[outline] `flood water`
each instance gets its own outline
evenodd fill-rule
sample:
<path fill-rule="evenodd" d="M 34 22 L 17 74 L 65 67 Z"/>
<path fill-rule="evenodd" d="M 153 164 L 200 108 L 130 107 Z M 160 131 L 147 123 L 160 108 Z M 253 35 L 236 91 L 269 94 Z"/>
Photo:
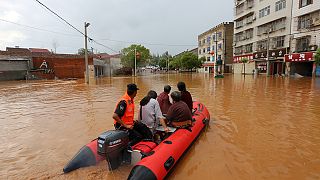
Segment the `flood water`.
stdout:
<path fill-rule="evenodd" d="M 83 80 L 65 81 L 58 80 L 54 81 L 12 82 L 0 82 L 0 179 L 126 179 L 132 167 L 126 166 L 112 172 L 107 171 L 105 161 L 94 167 L 85 168 L 66 174 L 62 174 L 63 167 L 81 147 L 97 137 L 101 132 L 113 128 L 112 115 L 117 101 L 125 91 L 127 83 L 136 82 L 140 89 L 135 100 L 136 106 L 150 88 L 160 93 L 164 85 L 169 84 L 176 90 L 176 84 L 179 80 L 185 82 L 194 99 L 202 102 L 208 109 L 211 115 L 210 125 L 175 168 L 169 179 L 299 179 L 320 179 L 320 79 L 304 78 L 299 79 L 275 77 L 228 75 L 223 79 L 214 79 L 212 75 L 200 74 L 164 74 L 139 77 L 135 79 L 131 77 L 102 78 L 89 85 L 85 85 Z"/>

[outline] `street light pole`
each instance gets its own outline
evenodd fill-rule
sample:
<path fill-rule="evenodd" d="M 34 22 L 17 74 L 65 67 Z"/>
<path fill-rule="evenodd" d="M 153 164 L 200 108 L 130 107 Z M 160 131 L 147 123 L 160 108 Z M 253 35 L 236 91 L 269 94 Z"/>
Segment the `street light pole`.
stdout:
<path fill-rule="evenodd" d="M 267 35 L 268 35 L 267 38 L 267 76 L 271 75 L 270 74 L 270 69 L 269 54 L 269 48 L 270 42 L 269 44 L 270 39 L 269 41 L 270 37 L 270 34 L 269 36 L 271 29 L 269 29 Z"/>
<path fill-rule="evenodd" d="M 137 53 L 136 50 L 136 46 L 135 48 L 135 52 L 134 50 L 135 57 L 135 61 L 134 64 L 135 62 L 134 71 L 134 76 L 137 76 L 137 72 L 136 69 L 137 65 L 136 60 Z"/>
<path fill-rule="evenodd" d="M 87 27 L 91 24 L 86 22 L 85 23 L 84 25 L 85 29 L 85 65 L 86 69 L 85 76 L 85 83 L 89 83 L 89 78 L 88 63 L 88 59 L 87 44 Z"/>

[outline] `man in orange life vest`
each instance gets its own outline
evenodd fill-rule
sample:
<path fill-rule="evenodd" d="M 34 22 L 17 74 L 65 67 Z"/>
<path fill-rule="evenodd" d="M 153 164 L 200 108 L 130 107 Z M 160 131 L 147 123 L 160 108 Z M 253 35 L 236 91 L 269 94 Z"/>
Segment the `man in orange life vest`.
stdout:
<path fill-rule="evenodd" d="M 152 133 L 147 131 L 149 131 L 149 129 L 144 124 L 137 122 L 134 121 L 134 97 L 136 96 L 138 88 L 136 84 L 128 84 L 127 87 L 127 91 L 122 97 L 117 106 L 113 115 L 115 129 L 124 130 L 128 130 L 129 132 L 129 138 L 132 142 L 131 141 L 130 145 L 133 145 L 143 139 L 143 138 L 148 139 L 152 139 Z"/>

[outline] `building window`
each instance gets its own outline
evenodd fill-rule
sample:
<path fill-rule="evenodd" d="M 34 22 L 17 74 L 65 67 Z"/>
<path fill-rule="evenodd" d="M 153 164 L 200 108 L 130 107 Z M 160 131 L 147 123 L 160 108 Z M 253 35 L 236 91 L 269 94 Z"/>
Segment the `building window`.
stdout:
<path fill-rule="evenodd" d="M 310 15 L 304 15 L 306 16 L 302 16 L 298 18 L 298 30 L 303 29 L 310 28 L 311 26 L 312 19 Z"/>
<path fill-rule="evenodd" d="M 212 46 L 212 51 L 215 51 L 215 46 Z"/>
<path fill-rule="evenodd" d="M 241 21 L 236 21 L 236 28 L 239 28 L 243 26 L 243 20 L 239 20 Z"/>
<path fill-rule="evenodd" d="M 205 67 L 205 71 L 208 71 L 208 67 Z"/>
<path fill-rule="evenodd" d="M 210 47 L 211 46 L 207 47 L 207 52 L 208 52 L 212 51 L 210 49 Z"/>
<path fill-rule="evenodd" d="M 246 53 L 250 53 L 253 52 L 253 44 L 252 43 L 250 44 L 245 45 L 245 51 Z"/>
<path fill-rule="evenodd" d="M 275 7 L 275 11 L 278 11 L 283 9 L 286 8 L 286 0 L 280 0 L 276 2 Z"/>
<path fill-rule="evenodd" d="M 204 54 L 206 49 L 204 47 L 203 52 Z"/>
<path fill-rule="evenodd" d="M 218 38 L 219 40 L 222 39 L 222 32 L 218 32 Z"/>
<path fill-rule="evenodd" d="M 278 49 L 278 47 L 283 47 L 284 46 L 285 36 L 277 36 L 279 37 L 275 37 L 274 42 L 275 40 L 275 45 Z"/>
<path fill-rule="evenodd" d="M 200 47 L 201 45 L 201 41 L 200 40 L 198 44 L 199 44 Z"/>
<path fill-rule="evenodd" d="M 241 54 L 242 54 L 242 46 L 237 47 L 235 49 L 235 53 L 236 55 Z"/>
<path fill-rule="evenodd" d="M 211 37 L 209 35 L 207 38 L 207 43 L 210 43 L 211 39 Z"/>
<path fill-rule="evenodd" d="M 306 36 L 301 38 L 300 38 L 296 40 L 296 51 L 299 52 L 308 51 L 310 43 L 311 37 L 312 36 Z"/>
<path fill-rule="evenodd" d="M 270 6 L 268 6 L 264 8 L 259 11 L 259 18 L 265 17 L 266 16 L 270 14 Z"/>
<path fill-rule="evenodd" d="M 258 41 L 257 44 L 257 48 L 256 46 L 257 49 L 255 50 L 260 51 L 267 50 L 267 40 L 261 40 L 263 41 Z"/>
<path fill-rule="evenodd" d="M 204 38 L 202 41 L 202 44 L 205 44 L 206 40 Z"/>
<path fill-rule="evenodd" d="M 212 37 L 213 41 L 216 41 L 215 33 Z"/>
<path fill-rule="evenodd" d="M 218 50 L 221 50 L 222 48 L 222 43 L 219 43 L 218 46 Z"/>
<path fill-rule="evenodd" d="M 207 57 L 207 61 L 210 61 L 210 57 Z"/>
<path fill-rule="evenodd" d="M 299 0 L 299 7 L 301 8 L 309 5 L 313 3 L 313 0 Z"/>

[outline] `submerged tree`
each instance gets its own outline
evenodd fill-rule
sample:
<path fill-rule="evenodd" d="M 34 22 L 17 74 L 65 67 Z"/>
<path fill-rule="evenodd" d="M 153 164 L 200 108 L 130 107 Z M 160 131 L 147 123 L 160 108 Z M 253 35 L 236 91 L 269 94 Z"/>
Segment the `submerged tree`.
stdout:
<path fill-rule="evenodd" d="M 243 67 L 244 71 L 243 73 L 245 76 L 246 71 L 245 70 L 245 64 L 250 60 L 247 58 L 243 58 L 239 61 L 241 61 L 242 64 L 243 62 Z"/>
<path fill-rule="evenodd" d="M 135 57 L 136 55 L 136 59 L 137 67 L 142 66 L 147 64 L 148 60 L 150 60 L 151 56 L 150 54 L 150 50 L 141 45 L 132 44 L 132 45 L 128 47 L 121 50 L 121 55 L 122 53 L 121 60 L 121 64 L 125 67 L 129 67 L 134 68 L 135 64 Z"/>

